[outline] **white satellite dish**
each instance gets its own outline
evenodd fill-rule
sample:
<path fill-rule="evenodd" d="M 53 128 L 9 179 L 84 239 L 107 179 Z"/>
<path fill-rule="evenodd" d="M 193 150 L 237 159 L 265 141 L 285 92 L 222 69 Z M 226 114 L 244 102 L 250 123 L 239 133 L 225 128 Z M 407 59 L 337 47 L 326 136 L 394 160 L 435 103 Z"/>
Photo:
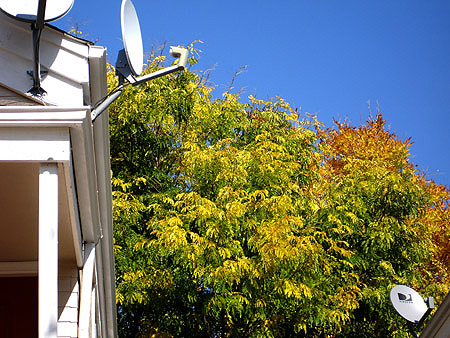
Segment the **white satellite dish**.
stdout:
<path fill-rule="evenodd" d="M 143 46 L 140 26 L 135 8 L 131 0 L 123 0 L 121 6 L 121 26 L 123 42 L 127 60 L 133 75 L 138 76 L 142 73 L 143 67 Z"/>
<path fill-rule="evenodd" d="M 8 15 L 14 17 L 15 19 L 31 23 L 36 21 L 38 10 L 39 0 L 0 0 L 0 9 Z M 49 22 L 54 21 L 62 17 L 69 12 L 73 5 L 74 0 L 47 0 L 46 4 L 44 21 Z"/>
<path fill-rule="evenodd" d="M 404 285 L 398 285 L 393 287 L 390 293 L 390 299 L 392 304 L 395 309 L 403 318 L 412 323 L 417 323 L 421 321 L 428 310 L 428 307 L 423 298 L 416 291 L 411 288 Z"/>
<path fill-rule="evenodd" d="M 116 73 L 119 78 L 119 85 L 114 91 L 94 105 L 91 112 L 91 117 L 92 123 L 104 111 L 108 108 L 110 104 L 120 96 L 126 85 L 125 80 L 131 85 L 136 86 L 156 78 L 180 71 L 184 70 L 187 64 L 189 52 L 186 48 L 170 46 L 169 54 L 178 59 L 178 63 L 174 65 L 164 68 L 137 78 L 143 71 L 143 46 L 139 22 L 134 5 L 132 4 L 131 0 L 122 0 L 121 9 L 121 25 L 124 48 L 119 51 L 116 63 Z"/>

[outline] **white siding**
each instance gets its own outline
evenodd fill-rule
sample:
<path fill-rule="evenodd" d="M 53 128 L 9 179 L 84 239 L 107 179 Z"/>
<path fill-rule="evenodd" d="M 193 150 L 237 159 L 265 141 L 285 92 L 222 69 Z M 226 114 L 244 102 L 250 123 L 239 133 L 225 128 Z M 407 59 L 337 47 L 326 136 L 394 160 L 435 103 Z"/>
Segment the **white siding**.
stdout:
<path fill-rule="evenodd" d="M 79 302 L 79 292 L 78 271 L 74 262 L 72 267 L 66 266 L 62 269 L 60 267 L 58 286 L 59 291 L 58 294 L 59 298 L 58 303 L 59 317 L 57 326 L 58 338 L 74 338 L 78 337 L 78 324 Z"/>
<path fill-rule="evenodd" d="M 40 45 L 41 71 L 48 71 L 48 75 L 42 78 L 42 88 L 47 91 L 46 101 L 55 105 L 64 106 L 80 106 L 84 104 L 85 97 L 88 96 L 89 70 L 89 46 L 85 43 L 47 26 L 43 30 Z M 32 32 L 29 24 L 10 18 L 0 11 L 0 72 L 2 76 L 2 82 L 18 91 L 25 93 L 30 90 L 33 84 L 32 77 L 25 72 L 34 69 L 33 61 Z"/>

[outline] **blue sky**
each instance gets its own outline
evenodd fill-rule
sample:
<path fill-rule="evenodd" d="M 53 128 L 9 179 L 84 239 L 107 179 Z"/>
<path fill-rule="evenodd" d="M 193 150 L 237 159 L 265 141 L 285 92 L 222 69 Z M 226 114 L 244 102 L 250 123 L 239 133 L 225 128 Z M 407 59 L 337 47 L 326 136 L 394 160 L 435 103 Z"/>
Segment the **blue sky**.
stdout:
<path fill-rule="evenodd" d="M 368 101 L 375 112 L 377 102 L 391 130 L 403 139 L 412 137 L 412 160 L 432 180 L 450 186 L 450 1 L 446 0 L 331 0 L 225 1 L 133 0 L 140 20 L 145 52 L 165 41 L 172 45 L 187 44 L 198 39 L 205 42 L 198 47 L 203 50 L 197 70 L 213 69 L 210 77 L 218 95 L 227 89 L 235 72 L 243 66 L 248 67 L 234 82 L 235 92 L 243 88 L 242 96 L 244 100 L 251 94 L 263 99 L 279 95 L 304 112 L 315 113 L 326 126 L 332 126 L 333 118 L 342 120 L 346 118 L 357 126 L 369 116 Z M 67 31 L 73 22 L 78 22 L 86 38 L 108 48 L 109 61 L 115 63 L 117 51 L 122 48 L 120 25 L 120 0 L 75 0 L 74 7 L 65 17 L 53 24 Z"/>

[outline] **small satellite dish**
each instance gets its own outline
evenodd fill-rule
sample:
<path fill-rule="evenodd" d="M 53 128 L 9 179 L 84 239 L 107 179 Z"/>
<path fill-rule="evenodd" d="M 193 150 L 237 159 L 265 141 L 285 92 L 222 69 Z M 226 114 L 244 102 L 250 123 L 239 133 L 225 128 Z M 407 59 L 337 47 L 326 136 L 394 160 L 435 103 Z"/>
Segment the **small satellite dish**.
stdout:
<path fill-rule="evenodd" d="M 393 287 L 390 293 L 390 299 L 392 304 L 395 309 L 403 318 L 412 323 L 416 323 L 420 322 L 428 311 L 428 307 L 423 298 L 416 291 L 411 288 L 404 285 L 398 285 Z"/>
<path fill-rule="evenodd" d="M 8 15 L 18 20 L 32 23 L 36 21 L 37 19 L 39 0 L 0 0 L 0 9 Z M 74 0 L 47 0 L 46 4 L 44 21 L 49 22 L 54 21 L 62 17 L 69 12 L 73 5 Z"/>
<path fill-rule="evenodd" d="M 125 53 L 131 70 L 134 76 L 138 76 L 142 73 L 143 67 L 143 46 L 141 32 L 139 22 L 134 5 L 130 0 L 123 0 L 121 6 L 121 27 Z"/>

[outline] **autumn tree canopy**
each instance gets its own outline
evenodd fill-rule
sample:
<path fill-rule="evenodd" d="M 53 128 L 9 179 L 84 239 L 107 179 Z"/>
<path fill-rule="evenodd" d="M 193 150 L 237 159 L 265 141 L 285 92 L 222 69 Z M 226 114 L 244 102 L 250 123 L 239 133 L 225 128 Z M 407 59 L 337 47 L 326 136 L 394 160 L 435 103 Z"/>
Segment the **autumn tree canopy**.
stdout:
<path fill-rule="evenodd" d="M 411 162 L 409 154 L 410 140 L 401 140 L 388 130 L 380 113 L 359 127 L 339 122 L 331 129 L 326 129 L 312 116 L 305 116 L 293 109 L 282 99 L 263 101 L 250 96 L 247 103 L 236 94 L 226 92 L 219 98 L 213 98 L 212 89 L 203 82 L 201 75 L 187 72 L 158 79 L 138 87 L 129 87 L 110 109 L 111 139 L 111 161 L 113 177 L 114 222 L 119 330 L 123 337 L 408 337 L 406 328 L 389 303 L 389 290 L 396 284 L 409 284 L 425 295 L 433 295 L 439 301 L 448 291 L 449 245 L 449 190 L 426 179 Z M 165 58 L 152 54 L 146 72 L 155 71 L 163 64 Z M 111 88 L 115 85 L 112 70 L 109 78 Z"/>

